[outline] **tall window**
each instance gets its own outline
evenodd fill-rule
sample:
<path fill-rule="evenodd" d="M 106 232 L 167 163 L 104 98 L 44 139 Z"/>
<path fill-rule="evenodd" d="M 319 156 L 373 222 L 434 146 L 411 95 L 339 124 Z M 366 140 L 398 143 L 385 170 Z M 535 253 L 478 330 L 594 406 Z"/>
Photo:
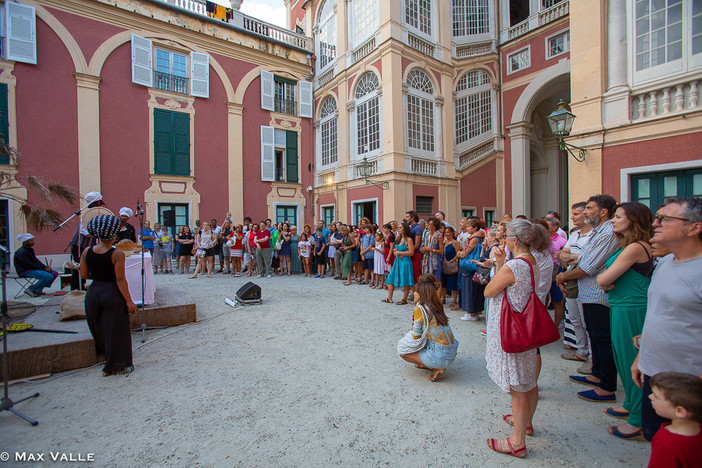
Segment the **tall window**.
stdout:
<path fill-rule="evenodd" d="M 361 157 L 376 150 L 380 149 L 380 104 L 377 90 L 379 83 L 377 76 L 374 73 L 368 72 L 360 79 L 355 92 L 355 101 L 357 133 L 357 154 Z"/>
<path fill-rule="evenodd" d="M 320 121 L 321 141 L 321 165 L 323 166 L 338 163 L 338 150 L 337 141 L 338 119 L 336 102 L 333 97 L 329 97 L 322 102 L 321 110 Z"/>
<path fill-rule="evenodd" d="M 274 80 L 275 92 L 275 111 L 291 115 L 296 115 L 296 109 L 297 107 L 295 94 L 296 84 L 295 82 L 276 76 Z"/>
<path fill-rule="evenodd" d="M 645 79 L 653 76 L 687 71 L 702 64 L 702 0 L 692 0 L 688 2 L 681 0 L 632 0 L 634 4 L 635 19 L 634 28 L 634 43 L 635 51 L 634 68 L 639 78 Z"/>
<path fill-rule="evenodd" d="M 408 86 L 407 101 L 408 142 L 409 148 L 429 152 L 434 152 L 434 91 L 432 83 L 426 74 L 419 70 L 412 70 L 408 75 L 407 82 Z"/>
<path fill-rule="evenodd" d="M 485 34 L 489 34 L 490 30 L 490 26 L 489 5 L 488 0 L 452 0 L 453 29 L 452 33 L 454 37 L 472 36 Z"/>
<path fill-rule="evenodd" d="M 335 4 L 334 0 L 327 0 L 322 7 L 319 15 L 318 40 L 318 62 L 319 70 L 323 70 L 328 66 L 333 63 L 336 58 L 336 25 Z"/>
<path fill-rule="evenodd" d="M 431 20 L 431 0 L 406 0 L 406 9 L 405 13 L 406 23 L 421 32 L 427 35 L 432 35 Z"/>
<path fill-rule="evenodd" d="M 353 27 L 352 29 L 353 47 L 357 47 L 364 41 L 374 33 L 378 26 L 377 0 L 353 0 Z"/>
<path fill-rule="evenodd" d="M 175 112 L 159 109 L 154 109 L 154 174 L 179 175 L 190 176 L 190 114 Z"/>
<path fill-rule="evenodd" d="M 485 72 L 478 70 L 467 72 L 459 81 L 456 89 L 455 110 L 455 126 L 456 144 L 459 145 L 477 137 L 488 135 L 492 133 L 492 110 L 491 85 L 489 77 Z"/>
<path fill-rule="evenodd" d="M 154 48 L 155 61 L 154 74 L 154 88 L 165 90 L 182 94 L 189 94 L 188 77 L 188 63 L 186 55 L 163 49 L 158 48 Z"/>

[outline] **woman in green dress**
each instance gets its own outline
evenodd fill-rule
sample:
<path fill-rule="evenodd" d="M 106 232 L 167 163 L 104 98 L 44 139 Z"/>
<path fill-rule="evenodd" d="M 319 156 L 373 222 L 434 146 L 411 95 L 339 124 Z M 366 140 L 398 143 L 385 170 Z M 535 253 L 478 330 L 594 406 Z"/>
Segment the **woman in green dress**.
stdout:
<path fill-rule="evenodd" d="M 292 234 L 290 247 L 291 253 L 290 259 L 291 263 L 291 270 L 293 274 L 297 274 L 302 273 L 302 266 L 298 251 L 299 238 L 296 226 L 291 226 L 290 230 Z"/>
<path fill-rule="evenodd" d="M 643 440 L 643 433 L 641 429 L 641 406 L 642 390 L 633 381 L 630 370 L 638 352 L 633 343 L 633 337 L 641 334 L 647 310 L 647 292 L 653 267 L 650 242 L 653 219 L 653 214 L 647 206 L 637 202 L 627 202 L 617 206 L 612 222 L 614 232 L 621 247 L 606 261 L 606 270 L 597 277 L 598 285 L 607 292 L 610 307 L 611 335 L 616 367 L 625 391 L 625 399 L 622 406 L 604 409 L 605 413 L 611 417 L 627 420 L 624 424 L 609 427 L 609 433 L 622 439 Z"/>
<path fill-rule="evenodd" d="M 341 225 L 339 229 L 343 237 L 339 250 L 343 252 L 340 263 L 341 276 L 347 280 L 342 283 L 346 286 L 351 285 L 351 279 L 350 279 L 352 263 L 352 251 L 355 246 L 355 242 L 349 233 L 349 228 L 345 225 Z"/>

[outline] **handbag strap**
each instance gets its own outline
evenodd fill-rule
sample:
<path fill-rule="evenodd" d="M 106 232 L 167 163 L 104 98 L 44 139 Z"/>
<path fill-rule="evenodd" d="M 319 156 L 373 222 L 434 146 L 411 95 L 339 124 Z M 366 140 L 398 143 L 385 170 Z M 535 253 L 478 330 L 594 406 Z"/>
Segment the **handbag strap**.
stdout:
<path fill-rule="evenodd" d="M 516 259 L 522 260 L 527 263 L 528 267 L 529 266 L 531 278 L 532 292 L 535 293 L 535 283 L 534 278 L 533 267 L 531 263 L 527 260 L 523 258 L 520 257 Z"/>
<path fill-rule="evenodd" d="M 424 327 L 423 332 L 422 339 L 426 337 L 428 333 L 429 323 L 428 313 L 426 307 L 422 304 L 418 304 L 419 307 L 422 312 L 423 318 Z"/>

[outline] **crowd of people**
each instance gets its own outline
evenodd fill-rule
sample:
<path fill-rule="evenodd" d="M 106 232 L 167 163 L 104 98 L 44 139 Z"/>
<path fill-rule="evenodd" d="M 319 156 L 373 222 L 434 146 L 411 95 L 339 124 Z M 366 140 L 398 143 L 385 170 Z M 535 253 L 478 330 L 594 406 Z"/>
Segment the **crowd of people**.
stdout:
<path fill-rule="evenodd" d="M 526 437 L 533 435 L 538 398 L 538 379 L 543 365 L 538 347 L 517 353 L 504 351 L 502 329 L 506 304 L 518 314 L 525 311 L 533 296 L 553 309 L 550 326 L 564 327 L 564 359 L 582 364 L 568 380 L 589 387 L 575 395 L 584 401 L 609 404 L 602 412 L 623 422 L 606 430 L 622 440 L 653 440 L 651 466 L 662 466 L 674 459 L 682 466 L 693 466 L 702 459 L 702 307 L 702 199 L 671 198 L 654 213 L 640 202 L 619 203 L 610 195 L 595 195 L 571 206 L 571 229 L 566 233 L 559 213 L 552 211 L 533 219 L 505 214 L 503 220 L 487 227 L 479 217 L 462 218 L 456 228 L 444 219 L 443 211 L 423 221 L 414 210 L 406 212 L 403 220 L 377 225 L 362 217 L 358 226 L 337 222 L 298 227 L 286 221 L 275 224 L 269 219 L 256 223 L 249 218 L 236 225 L 228 212 L 221 226 L 215 220 L 181 228 L 173 235 L 163 226 L 146 224 L 138 233 L 139 240 L 153 255 L 155 272 L 173 273 L 171 258 L 181 274 L 189 273 L 195 258 L 193 279 L 201 273 L 212 277 L 218 259 L 218 273 L 262 277 L 296 274 L 318 279 L 332 277 L 345 286 L 362 285 L 387 291 L 381 302 L 399 305 L 414 303 L 413 327 L 398 347 L 398 354 L 417 368 L 430 370 L 429 380 L 436 382 L 456 358 L 458 345 L 444 307 L 462 312 L 461 321 L 480 321 L 485 314 L 486 357 L 488 374 L 501 390 L 510 394 L 512 411 L 502 419 L 514 428 L 510 438 L 487 440 L 494 451 L 521 458 L 526 456 Z M 101 242 L 82 258 L 83 277 L 96 277 L 89 264 L 100 261 L 110 273 L 109 300 L 124 302 L 124 315 L 135 308 L 122 289 L 122 278 L 115 272 L 122 256 L 101 257 L 112 246 L 107 238 L 128 230 L 124 212 L 112 222 L 109 233 L 94 225 L 89 227 Z M 104 371 L 109 374 L 131 370 L 131 354 Z M 15 263 L 31 254 L 32 239 L 23 234 L 25 244 L 15 257 Z M 618 382 L 622 383 L 625 400 L 615 407 Z M 93 296 L 87 303 L 95 310 L 106 307 Z M 395 289 L 401 290 L 401 297 L 395 302 Z"/>

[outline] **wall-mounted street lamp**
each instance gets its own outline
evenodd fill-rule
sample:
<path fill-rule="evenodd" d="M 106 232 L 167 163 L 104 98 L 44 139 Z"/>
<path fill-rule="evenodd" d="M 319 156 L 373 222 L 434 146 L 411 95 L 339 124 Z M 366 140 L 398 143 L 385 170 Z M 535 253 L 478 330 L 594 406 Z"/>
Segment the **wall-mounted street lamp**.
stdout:
<path fill-rule="evenodd" d="M 567 108 L 567 103 L 561 99 L 558 103 L 558 109 L 551 113 L 547 118 L 550 127 L 553 134 L 558 137 L 559 143 L 559 148 L 562 150 L 566 150 L 579 162 L 584 162 L 586 150 L 577 146 L 568 143 L 564 141 L 564 138 L 568 136 L 571 132 L 574 120 L 576 116 Z M 572 149 L 577 149 L 578 151 L 577 156 Z"/>
<path fill-rule="evenodd" d="M 387 181 L 377 182 L 369 178 L 372 174 L 373 163 L 368 161 L 366 157 L 364 157 L 362 162 L 358 162 L 357 166 L 360 174 L 365 180 L 366 185 L 372 184 L 384 190 L 389 189 L 389 184 Z"/>

